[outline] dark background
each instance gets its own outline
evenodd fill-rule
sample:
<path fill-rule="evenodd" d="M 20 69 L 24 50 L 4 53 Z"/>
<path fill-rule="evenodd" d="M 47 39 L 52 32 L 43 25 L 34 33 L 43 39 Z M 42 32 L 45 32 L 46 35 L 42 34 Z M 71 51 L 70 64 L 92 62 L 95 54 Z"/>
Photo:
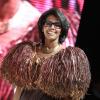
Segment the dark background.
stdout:
<path fill-rule="evenodd" d="M 78 35 L 75 46 L 77 46 L 83 49 L 88 57 L 90 64 L 90 66 L 92 78 L 89 90 L 85 98 L 85 100 L 100 100 L 100 98 L 95 95 L 94 94 L 93 90 L 97 83 L 100 84 L 100 59 L 99 55 L 100 49 L 100 35 L 99 37 L 100 31 L 100 19 L 99 12 L 100 14 L 99 8 L 100 10 L 100 5 L 99 0 L 85 0 L 84 5 L 83 11 L 81 16 L 80 27 L 79 25 Z"/>

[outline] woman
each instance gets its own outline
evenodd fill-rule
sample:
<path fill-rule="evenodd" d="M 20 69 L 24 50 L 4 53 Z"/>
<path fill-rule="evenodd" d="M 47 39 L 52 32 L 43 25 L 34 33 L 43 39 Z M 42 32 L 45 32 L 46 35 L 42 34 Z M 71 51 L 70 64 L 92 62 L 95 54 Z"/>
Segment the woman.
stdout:
<path fill-rule="evenodd" d="M 43 13 L 39 19 L 38 23 L 38 27 L 40 39 L 40 43 L 24 42 L 19 44 L 12 48 L 8 54 L 6 56 L 2 63 L 2 70 L 1 68 L 2 75 L 12 83 L 17 86 L 17 89 L 15 93 L 14 99 L 17 100 L 79 100 L 84 97 L 85 93 L 86 93 L 90 83 L 91 78 L 91 74 L 89 68 L 89 63 L 87 57 L 84 52 L 84 51 L 76 47 L 68 47 L 66 48 L 62 46 L 62 42 L 63 43 L 68 31 L 69 25 L 67 20 L 63 14 L 59 10 L 55 8 L 52 8 L 47 11 Z"/>

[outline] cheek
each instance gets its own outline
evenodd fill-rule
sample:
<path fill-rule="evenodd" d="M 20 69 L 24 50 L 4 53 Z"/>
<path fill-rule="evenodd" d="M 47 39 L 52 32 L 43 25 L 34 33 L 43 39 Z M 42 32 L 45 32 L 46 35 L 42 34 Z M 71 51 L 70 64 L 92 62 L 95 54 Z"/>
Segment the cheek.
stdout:
<path fill-rule="evenodd" d="M 43 26 L 42 31 L 42 32 L 46 32 L 47 30 L 47 28 Z"/>
<path fill-rule="evenodd" d="M 43 32 L 45 37 L 47 36 L 47 33 L 48 29 L 43 27 L 42 32 Z"/>
<path fill-rule="evenodd" d="M 47 29 L 43 27 L 42 31 L 44 34 L 45 35 L 47 33 Z"/>
<path fill-rule="evenodd" d="M 57 32 L 58 36 L 59 35 L 61 34 L 61 30 L 59 29 Z"/>

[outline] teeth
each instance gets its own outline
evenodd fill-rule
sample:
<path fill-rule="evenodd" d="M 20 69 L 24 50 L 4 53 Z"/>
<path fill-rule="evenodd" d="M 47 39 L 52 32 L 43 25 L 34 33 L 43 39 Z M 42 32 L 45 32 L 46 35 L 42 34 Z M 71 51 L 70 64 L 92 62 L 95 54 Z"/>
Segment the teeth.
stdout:
<path fill-rule="evenodd" d="M 54 32 L 48 32 L 48 34 L 54 34 Z"/>

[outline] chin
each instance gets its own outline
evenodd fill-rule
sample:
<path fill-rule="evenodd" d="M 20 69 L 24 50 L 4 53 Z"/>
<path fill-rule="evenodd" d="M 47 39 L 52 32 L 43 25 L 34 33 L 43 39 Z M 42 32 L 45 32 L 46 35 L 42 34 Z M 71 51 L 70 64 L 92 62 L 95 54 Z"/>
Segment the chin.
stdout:
<path fill-rule="evenodd" d="M 53 41 L 57 39 L 54 38 L 48 38 L 49 41 Z"/>

